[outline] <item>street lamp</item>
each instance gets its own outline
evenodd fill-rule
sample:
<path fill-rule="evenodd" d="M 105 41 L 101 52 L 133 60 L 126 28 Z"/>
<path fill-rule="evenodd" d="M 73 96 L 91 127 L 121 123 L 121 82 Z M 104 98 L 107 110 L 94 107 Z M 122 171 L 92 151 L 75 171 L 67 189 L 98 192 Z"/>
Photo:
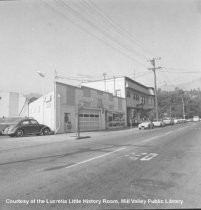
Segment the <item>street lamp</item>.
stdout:
<path fill-rule="evenodd" d="M 43 125 L 44 123 L 44 106 L 45 92 L 45 73 L 43 72 L 37 71 L 38 75 L 43 78 Z"/>

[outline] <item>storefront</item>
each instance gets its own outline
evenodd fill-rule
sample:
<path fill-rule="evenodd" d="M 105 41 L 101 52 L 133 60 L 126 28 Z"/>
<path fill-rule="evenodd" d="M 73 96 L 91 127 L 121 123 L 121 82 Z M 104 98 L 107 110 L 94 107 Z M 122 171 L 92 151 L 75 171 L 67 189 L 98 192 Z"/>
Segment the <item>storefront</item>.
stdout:
<path fill-rule="evenodd" d="M 77 87 L 70 85 L 58 82 L 56 82 L 54 92 L 47 94 L 44 98 L 42 97 L 30 104 L 30 117 L 34 117 L 38 122 L 43 123 L 47 125 L 53 130 L 57 133 L 67 133 L 81 131 L 89 131 L 102 130 L 110 128 L 115 128 L 122 127 L 126 126 L 126 101 L 124 98 L 118 97 L 106 92 L 87 87 Z"/>
<path fill-rule="evenodd" d="M 126 123 L 126 118 L 125 113 L 119 112 L 108 111 L 107 114 L 106 119 L 107 123 L 106 125 L 108 129 L 116 128 L 125 127 Z"/>

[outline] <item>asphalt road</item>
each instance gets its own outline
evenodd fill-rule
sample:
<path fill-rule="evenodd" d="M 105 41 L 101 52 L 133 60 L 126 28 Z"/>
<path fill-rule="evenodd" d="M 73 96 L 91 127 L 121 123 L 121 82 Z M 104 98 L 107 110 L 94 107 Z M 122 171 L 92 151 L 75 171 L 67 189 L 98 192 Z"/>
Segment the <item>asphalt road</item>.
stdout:
<path fill-rule="evenodd" d="M 66 138 L 64 135 L 39 137 L 12 138 L 8 139 L 0 138 L 1 145 L 0 150 L 0 209 L 35 209 L 117 209 L 184 208 L 201 208 L 201 169 L 200 165 L 201 161 L 201 123 L 186 123 L 178 125 L 157 129 L 139 131 L 136 129 L 113 132 L 107 132 L 84 139 L 78 140 Z"/>

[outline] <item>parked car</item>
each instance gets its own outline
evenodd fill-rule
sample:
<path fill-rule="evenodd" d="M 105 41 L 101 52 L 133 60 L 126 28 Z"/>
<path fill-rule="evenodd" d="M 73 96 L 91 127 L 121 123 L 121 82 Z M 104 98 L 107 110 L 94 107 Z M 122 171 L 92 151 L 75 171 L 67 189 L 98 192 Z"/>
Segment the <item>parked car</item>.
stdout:
<path fill-rule="evenodd" d="M 154 124 L 150 121 L 145 121 L 141 123 L 138 125 L 139 130 L 144 129 L 153 129 L 154 128 Z"/>
<path fill-rule="evenodd" d="M 193 116 L 193 121 L 195 122 L 199 122 L 200 121 L 200 117 L 198 116 Z"/>
<path fill-rule="evenodd" d="M 21 137 L 25 135 L 42 135 L 40 134 L 46 135 L 50 134 L 51 130 L 48 126 L 41 124 L 38 123 L 35 119 L 31 118 L 24 118 L 22 119 L 16 120 L 15 122 L 6 128 L 5 129 L 3 132 L 4 135 L 8 135 L 12 137 L 14 136 L 19 137 Z"/>
<path fill-rule="evenodd" d="M 173 125 L 174 124 L 174 120 L 171 118 L 163 118 L 163 123 L 164 121 L 165 125 Z"/>
<path fill-rule="evenodd" d="M 159 119 L 158 120 L 154 119 L 153 121 L 154 127 L 164 127 L 165 126 L 165 122 L 164 124 L 163 120 Z"/>
<path fill-rule="evenodd" d="M 176 118 L 173 119 L 174 123 L 175 124 L 179 124 L 180 122 L 180 120 Z"/>

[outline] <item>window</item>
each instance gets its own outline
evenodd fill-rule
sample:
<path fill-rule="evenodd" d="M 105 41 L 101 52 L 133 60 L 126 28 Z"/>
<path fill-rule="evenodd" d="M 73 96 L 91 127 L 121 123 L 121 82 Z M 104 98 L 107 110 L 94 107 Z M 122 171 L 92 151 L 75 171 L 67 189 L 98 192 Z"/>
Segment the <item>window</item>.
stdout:
<path fill-rule="evenodd" d="M 127 97 L 130 98 L 130 93 L 131 92 L 127 91 Z"/>
<path fill-rule="evenodd" d="M 139 101 L 139 95 L 136 95 L 136 100 Z"/>
<path fill-rule="evenodd" d="M 37 124 L 39 123 L 35 120 L 31 120 L 30 123 L 33 124 Z"/>
<path fill-rule="evenodd" d="M 116 96 L 121 97 L 121 90 L 116 90 Z"/>
<path fill-rule="evenodd" d="M 70 122 L 70 113 L 64 113 L 64 122 L 66 123 Z"/>
<path fill-rule="evenodd" d="M 27 121 L 24 121 L 20 124 L 24 125 L 28 125 L 29 123 L 28 119 Z"/>
<path fill-rule="evenodd" d="M 97 107 L 100 108 L 102 108 L 102 99 L 98 99 L 97 103 Z"/>
<path fill-rule="evenodd" d="M 145 97 L 142 96 L 141 99 L 141 103 L 144 104 L 145 104 Z"/>

